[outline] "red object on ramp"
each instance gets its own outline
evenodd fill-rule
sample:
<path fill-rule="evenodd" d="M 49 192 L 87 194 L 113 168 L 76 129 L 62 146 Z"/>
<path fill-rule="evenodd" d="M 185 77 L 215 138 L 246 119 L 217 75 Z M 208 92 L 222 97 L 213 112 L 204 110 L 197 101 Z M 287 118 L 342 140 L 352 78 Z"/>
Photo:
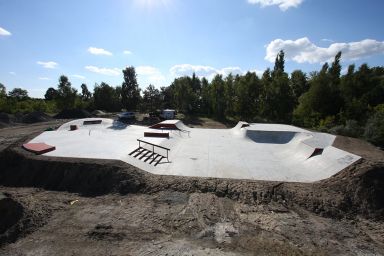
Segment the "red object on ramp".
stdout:
<path fill-rule="evenodd" d="M 56 149 L 55 146 L 48 145 L 44 143 L 27 143 L 22 145 L 23 148 L 28 151 L 39 155 L 42 154 L 52 151 Z"/>
<path fill-rule="evenodd" d="M 156 137 L 165 138 L 169 138 L 169 134 L 168 132 L 166 133 L 147 132 L 144 132 L 144 137 Z"/>
<path fill-rule="evenodd" d="M 164 123 L 160 122 L 162 123 L 158 123 L 151 126 L 148 128 L 155 129 L 167 129 L 178 130 L 177 126 L 173 123 Z"/>

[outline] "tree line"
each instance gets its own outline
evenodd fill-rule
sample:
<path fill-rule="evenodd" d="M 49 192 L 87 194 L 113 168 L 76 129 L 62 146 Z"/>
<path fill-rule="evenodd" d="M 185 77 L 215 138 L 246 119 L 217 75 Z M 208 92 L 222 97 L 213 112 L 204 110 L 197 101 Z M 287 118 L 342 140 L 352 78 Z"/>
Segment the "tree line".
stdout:
<path fill-rule="evenodd" d="M 195 75 L 175 78 L 173 82 L 168 86 L 157 89 L 154 85 L 150 85 L 141 91 L 138 84 L 134 67 L 128 67 L 123 70 L 123 83 L 118 86 L 112 86 L 104 82 L 95 85 L 92 94 L 88 89 L 86 84 L 82 84 L 80 92 L 73 88 L 67 76 L 61 76 L 56 88 L 47 88 L 44 101 L 34 100 L 33 110 L 40 108 L 44 111 L 59 111 L 64 109 L 81 108 L 91 110 L 98 109 L 112 112 L 121 111 L 121 109 L 152 112 L 164 108 L 172 108 L 189 115 L 209 116 L 219 120 L 231 119 L 236 120 L 242 119 L 251 122 L 269 122 L 290 124 L 357 137 L 365 137 L 378 145 L 384 145 L 384 67 L 369 67 L 366 63 L 357 68 L 353 65 L 348 66 L 347 73 L 341 76 L 341 51 L 336 55 L 331 63 L 324 63 L 321 69 L 307 74 L 300 70 L 295 70 L 289 74 L 285 71 L 284 51 L 280 51 L 276 57 L 273 69 L 266 69 L 260 77 L 253 72 L 248 72 L 242 75 L 215 75 L 210 82 L 205 78 L 200 78 Z M 30 100 L 26 91 L 19 88 L 15 88 L 7 94 L 4 86 L 0 84 L 0 111 L 7 112 L 16 111 L 23 106 L 10 107 Z"/>

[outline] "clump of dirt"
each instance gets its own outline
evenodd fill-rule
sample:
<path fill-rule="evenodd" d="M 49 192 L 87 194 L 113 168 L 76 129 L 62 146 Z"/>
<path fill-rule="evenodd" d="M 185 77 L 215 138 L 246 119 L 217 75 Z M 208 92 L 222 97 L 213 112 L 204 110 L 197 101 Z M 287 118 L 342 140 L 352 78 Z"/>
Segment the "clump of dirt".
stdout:
<path fill-rule="evenodd" d="M 51 121 L 52 119 L 52 117 L 48 115 L 43 112 L 39 111 L 35 111 L 27 114 L 22 117 L 21 121 L 24 123 L 30 124 L 34 123 L 43 122 Z"/>
<path fill-rule="evenodd" d="M 92 238 L 90 239 L 101 240 L 116 241 L 120 241 L 124 239 L 126 236 L 127 235 L 123 232 L 114 232 L 113 226 L 109 225 L 97 224 L 93 229 L 87 233 L 88 237 Z"/>
<path fill-rule="evenodd" d="M 9 114 L 2 112 L 0 112 L 0 122 L 4 123 L 8 123 L 10 122 L 10 118 Z"/>
<path fill-rule="evenodd" d="M 83 118 L 93 117 L 92 116 L 92 114 L 87 111 L 83 109 L 70 109 L 68 110 L 63 110 L 55 116 L 55 118 L 62 119 Z"/>
<path fill-rule="evenodd" d="M 2 112 L 0 112 L 0 128 L 4 128 L 10 126 L 11 124 L 11 116 L 9 114 Z"/>
<path fill-rule="evenodd" d="M 368 160 L 363 160 L 358 163 L 351 166 L 327 180 L 322 181 L 318 188 L 320 190 L 333 190 L 335 194 L 343 195 L 343 201 L 339 206 L 342 210 L 348 208 L 349 212 L 361 214 L 367 217 L 375 217 L 380 218 L 384 216 L 384 163 L 366 161 Z M 334 199 L 329 196 L 328 201 L 332 201 Z"/>
<path fill-rule="evenodd" d="M 9 228 L 13 226 L 19 221 L 23 214 L 23 207 L 18 203 L 3 193 L 0 193 L 0 234 L 4 234 Z M 0 235 L 0 243 L 2 239 Z"/>
<path fill-rule="evenodd" d="M 52 210 L 50 205 L 48 205 L 44 202 L 41 202 L 35 199 L 32 194 L 24 198 L 15 198 L 9 194 L 0 192 L 0 247 L 4 244 L 11 243 L 42 226 L 47 222 Z"/>
<path fill-rule="evenodd" d="M 10 114 L 4 113 L 0 113 L 0 128 L 3 128 L 16 125 L 25 124 L 31 124 L 45 122 L 52 121 L 53 119 L 52 117 L 43 112 L 39 111 L 33 111 L 35 112 L 25 113 L 27 114 L 20 113 Z"/>

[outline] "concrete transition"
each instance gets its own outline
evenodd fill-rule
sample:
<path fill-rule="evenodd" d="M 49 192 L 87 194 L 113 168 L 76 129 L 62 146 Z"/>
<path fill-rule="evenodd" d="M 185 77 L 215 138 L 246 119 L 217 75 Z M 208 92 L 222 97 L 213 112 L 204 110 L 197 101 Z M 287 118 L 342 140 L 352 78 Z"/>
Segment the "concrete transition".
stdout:
<path fill-rule="evenodd" d="M 29 143 L 45 143 L 55 146 L 56 150 L 42 154 L 46 156 L 83 158 L 115 159 L 123 161 L 154 174 L 241 179 L 302 182 L 312 182 L 328 178 L 357 161 L 360 157 L 332 146 L 335 136 L 329 134 L 313 132 L 289 125 L 273 124 L 266 124 L 239 122 L 233 129 L 212 129 L 190 128 L 186 126 L 179 120 L 168 120 L 149 127 L 130 125 L 109 119 L 97 118 L 88 118 L 68 122 L 60 127 L 55 131 L 46 131 L 35 138 Z M 71 130 L 74 124 L 78 129 Z M 166 133 L 163 137 L 159 133 Z"/>

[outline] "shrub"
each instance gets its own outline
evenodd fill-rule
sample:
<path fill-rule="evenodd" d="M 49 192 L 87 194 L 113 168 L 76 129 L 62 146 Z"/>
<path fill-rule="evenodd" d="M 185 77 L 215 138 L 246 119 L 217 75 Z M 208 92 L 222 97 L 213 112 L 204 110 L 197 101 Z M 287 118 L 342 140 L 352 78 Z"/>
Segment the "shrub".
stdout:
<path fill-rule="evenodd" d="M 330 129 L 329 128 L 329 132 L 333 134 L 346 136 L 353 137 L 361 137 L 364 131 L 364 129 L 360 126 L 356 120 L 347 120 L 345 124 L 346 125 L 341 125 L 335 126 Z"/>
<path fill-rule="evenodd" d="M 364 136 L 367 140 L 375 145 L 376 145 L 383 148 L 384 146 L 384 112 L 378 111 L 367 121 L 367 123 L 365 129 Z"/>

